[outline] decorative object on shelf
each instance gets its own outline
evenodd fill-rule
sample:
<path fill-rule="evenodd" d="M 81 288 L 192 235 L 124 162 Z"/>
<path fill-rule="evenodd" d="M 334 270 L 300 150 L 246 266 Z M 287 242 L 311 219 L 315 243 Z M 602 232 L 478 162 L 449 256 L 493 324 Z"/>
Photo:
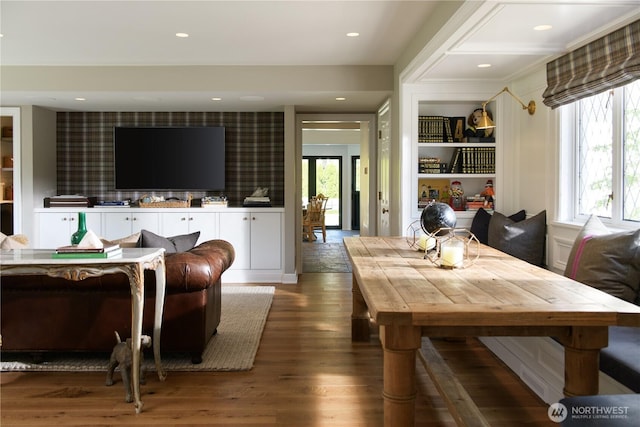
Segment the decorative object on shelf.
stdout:
<path fill-rule="evenodd" d="M 468 142 L 472 142 L 472 138 L 479 139 L 477 141 L 474 139 L 473 142 L 495 142 L 495 139 L 492 135 L 494 131 L 493 127 L 489 128 L 482 128 L 478 127 L 483 118 L 483 114 L 492 119 L 492 115 L 490 111 L 487 111 L 482 108 L 476 108 L 469 116 L 467 120 L 467 124 L 469 127 L 465 130 L 464 134 Z"/>
<path fill-rule="evenodd" d="M 165 198 L 161 196 L 149 196 L 145 194 L 138 202 L 140 208 L 187 208 L 191 206 L 192 195 L 189 193 L 186 200 L 182 200 L 175 198 Z"/>
<path fill-rule="evenodd" d="M 225 195 L 222 195 L 218 196 L 207 196 L 202 198 L 201 201 L 201 207 L 227 207 L 228 205 L 228 201 L 226 196 Z"/>
<path fill-rule="evenodd" d="M 244 199 L 243 204 L 244 207 L 271 207 L 270 197 L 268 196 L 269 188 L 267 187 L 257 187 L 252 194 Z"/>
<path fill-rule="evenodd" d="M 488 129 L 495 128 L 495 125 L 493 121 L 489 116 L 486 110 L 486 105 L 493 100 L 498 96 L 504 92 L 508 93 L 522 105 L 523 109 L 528 111 L 529 115 L 534 115 L 536 110 L 536 106 L 535 101 L 531 100 L 526 106 L 523 101 L 510 91 L 508 87 L 504 87 L 501 91 L 482 104 L 482 115 L 476 126 L 477 129 Z"/>
<path fill-rule="evenodd" d="M 455 211 L 461 211 L 465 210 L 464 190 L 460 181 L 452 181 L 450 189 L 450 204 L 451 208 Z"/>
<path fill-rule="evenodd" d="M 421 227 L 420 220 L 417 220 L 410 224 L 407 230 L 406 238 L 407 242 L 411 248 L 416 250 L 425 252 L 430 250 L 434 248 L 436 244 L 436 238 L 427 234 L 425 234 Z"/>
<path fill-rule="evenodd" d="M 77 231 L 72 234 L 71 239 L 71 245 L 78 245 L 82 240 L 87 233 L 86 222 L 86 216 L 85 212 L 78 212 L 78 227 Z"/>
<path fill-rule="evenodd" d="M 480 196 L 484 197 L 484 207 L 490 209 L 494 209 L 495 196 L 495 192 L 493 186 L 493 180 L 489 179 L 486 183 L 484 189 L 480 194 Z"/>
<path fill-rule="evenodd" d="M 444 228 L 437 230 L 436 243 L 434 249 L 425 253 L 425 258 L 429 260 L 439 267 L 447 269 L 460 268 L 466 268 L 472 265 L 479 257 L 479 248 L 480 242 L 473 233 L 465 229 Z"/>
<path fill-rule="evenodd" d="M 433 201 L 423 209 L 420 220 L 421 226 L 425 233 L 433 236 L 438 234 L 437 231 L 443 229 L 453 228 L 456 226 L 457 220 L 456 214 L 450 206 L 444 203 Z"/>

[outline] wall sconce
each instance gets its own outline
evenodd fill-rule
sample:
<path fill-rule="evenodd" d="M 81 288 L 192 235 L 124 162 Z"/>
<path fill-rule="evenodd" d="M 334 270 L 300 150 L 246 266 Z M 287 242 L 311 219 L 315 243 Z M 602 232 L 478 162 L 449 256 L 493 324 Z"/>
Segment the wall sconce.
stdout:
<path fill-rule="evenodd" d="M 523 109 L 528 111 L 530 115 L 534 115 L 536 108 L 536 103 L 532 100 L 526 105 L 514 94 L 507 88 L 509 87 L 504 87 L 501 91 L 482 104 L 482 116 L 479 123 L 476 125 L 476 129 L 482 129 L 495 128 L 495 124 L 488 116 L 486 112 L 486 105 L 493 100 L 499 95 L 504 92 L 508 93 L 522 105 Z"/>

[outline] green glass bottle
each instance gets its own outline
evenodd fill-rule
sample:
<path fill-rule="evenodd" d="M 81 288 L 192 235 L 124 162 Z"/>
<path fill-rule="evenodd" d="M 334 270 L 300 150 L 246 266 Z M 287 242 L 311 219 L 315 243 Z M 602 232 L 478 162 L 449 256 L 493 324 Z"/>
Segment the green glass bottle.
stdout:
<path fill-rule="evenodd" d="M 86 223 L 86 216 L 85 212 L 78 212 L 78 228 L 76 232 L 72 234 L 71 239 L 71 245 L 78 245 L 83 238 L 87 232 Z"/>

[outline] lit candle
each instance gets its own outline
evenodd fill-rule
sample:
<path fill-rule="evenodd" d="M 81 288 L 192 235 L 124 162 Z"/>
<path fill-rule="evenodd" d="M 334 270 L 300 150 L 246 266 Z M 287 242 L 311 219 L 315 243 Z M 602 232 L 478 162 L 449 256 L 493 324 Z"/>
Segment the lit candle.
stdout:
<path fill-rule="evenodd" d="M 433 237 L 425 235 L 421 235 L 418 242 L 418 246 L 420 250 L 426 251 L 431 249 L 435 247 L 436 241 Z"/>
<path fill-rule="evenodd" d="M 461 241 L 457 241 L 443 243 L 441 250 L 441 265 L 448 267 L 457 267 L 462 265 L 464 257 L 464 248 Z"/>

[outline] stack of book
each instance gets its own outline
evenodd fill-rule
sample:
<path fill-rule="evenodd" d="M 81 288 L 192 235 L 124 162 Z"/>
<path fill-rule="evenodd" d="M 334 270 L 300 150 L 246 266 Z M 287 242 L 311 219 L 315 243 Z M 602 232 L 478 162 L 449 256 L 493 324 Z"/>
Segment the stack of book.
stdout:
<path fill-rule="evenodd" d="M 266 196 L 248 196 L 250 197 L 245 197 L 243 204 L 244 207 L 271 207 L 270 197 Z"/>
<path fill-rule="evenodd" d="M 113 245 L 105 246 L 101 248 L 84 248 L 73 245 L 58 247 L 52 255 L 53 258 L 64 259 L 97 258 L 114 258 L 122 255 L 122 248 L 117 244 Z"/>
<path fill-rule="evenodd" d="M 44 199 L 44 207 L 48 208 L 63 207 L 89 207 L 93 205 L 89 197 L 78 195 L 60 195 L 58 196 L 48 197 Z"/>

